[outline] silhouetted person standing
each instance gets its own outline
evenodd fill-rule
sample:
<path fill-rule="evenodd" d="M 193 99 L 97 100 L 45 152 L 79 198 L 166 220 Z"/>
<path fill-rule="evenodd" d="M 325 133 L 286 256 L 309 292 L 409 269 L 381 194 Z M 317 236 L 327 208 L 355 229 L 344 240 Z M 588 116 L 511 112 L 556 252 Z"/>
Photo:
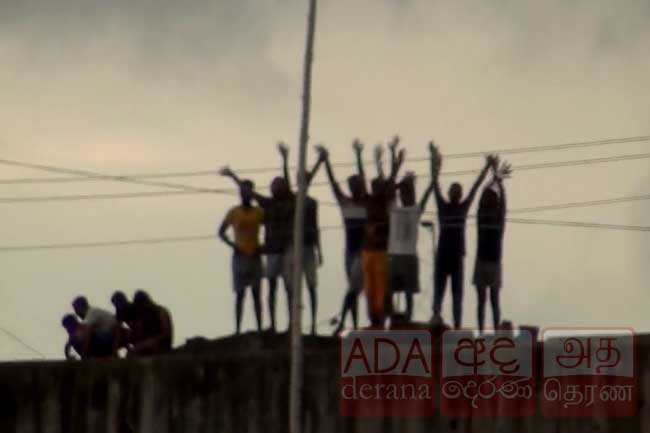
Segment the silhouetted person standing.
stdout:
<path fill-rule="evenodd" d="M 404 151 L 400 150 L 398 157 L 392 157 L 391 176 L 387 179 L 377 177 L 371 181 L 371 193 L 366 196 L 364 200 L 367 216 L 361 257 L 364 291 L 367 297 L 370 320 L 373 327 L 383 327 L 385 320 L 387 273 L 387 253 L 390 224 L 389 209 L 395 195 L 395 179 L 404 158 Z M 396 137 L 390 145 L 391 151 L 394 155 L 399 139 Z"/>
<path fill-rule="evenodd" d="M 318 202 L 307 194 L 305 197 L 303 243 L 302 269 L 310 299 L 311 315 L 311 333 L 316 335 L 316 325 L 318 305 L 317 285 L 318 283 L 317 272 L 317 268 L 321 266 L 323 262 L 323 258 L 318 219 Z M 281 142 L 278 147 L 283 160 L 283 168 L 285 179 L 290 190 L 291 190 L 291 180 L 289 172 L 288 157 L 288 148 Z M 312 170 L 306 173 L 308 186 L 318 170 L 324 159 L 319 157 Z M 288 264 L 292 269 L 294 257 L 291 253 Z"/>
<path fill-rule="evenodd" d="M 358 297 L 363 287 L 363 279 L 361 271 L 361 252 L 367 218 L 367 214 L 364 204 L 364 200 L 367 194 L 363 177 L 363 167 L 361 159 L 362 145 L 359 140 L 355 140 L 353 146 L 358 164 L 361 168 L 361 174 L 353 175 L 347 178 L 350 195 L 344 194 L 335 178 L 327 150 L 320 145 L 317 149 L 324 162 L 329 180 L 335 197 L 340 207 L 345 230 L 345 244 L 344 263 L 348 286 L 344 299 L 339 323 L 334 334 L 339 334 L 344 327 L 347 313 L 351 313 L 354 328 L 358 328 Z"/>
<path fill-rule="evenodd" d="M 173 340 L 173 324 L 171 316 L 168 310 L 164 307 L 155 303 L 145 291 L 137 290 L 134 296 L 133 307 L 138 330 L 137 338 L 133 341 L 133 345 L 128 353 L 139 356 L 161 354 L 171 351 Z"/>
<path fill-rule="evenodd" d="M 271 183 L 271 197 L 265 196 L 252 189 L 252 198 L 264 209 L 265 242 L 262 250 L 266 256 L 266 274 L 269 284 L 269 308 L 272 332 L 276 330 L 276 317 L 275 312 L 277 284 L 278 279 L 282 277 L 287 296 L 287 305 L 290 318 L 291 296 L 291 269 L 292 259 L 291 248 L 293 237 L 293 223 L 295 208 L 295 196 L 292 192 L 286 177 L 275 177 Z M 224 176 L 229 177 L 240 186 L 243 181 L 228 167 L 224 167 L 219 173 Z M 307 173 L 307 183 L 311 182 L 314 172 Z M 280 143 L 279 148 L 285 146 Z"/>
<path fill-rule="evenodd" d="M 401 203 L 401 206 L 394 205 L 390 212 L 390 232 L 388 248 L 388 307 L 392 315 L 393 311 L 393 301 L 392 297 L 394 293 L 404 293 L 406 298 L 406 307 L 405 316 L 408 321 L 412 319 L 413 305 L 413 296 L 420 291 L 419 278 L 419 261 L 417 253 L 418 234 L 420 219 L 433 188 L 431 181 L 419 203 L 416 203 L 415 178 L 414 174 L 407 174 L 397 186 Z"/>
<path fill-rule="evenodd" d="M 262 331 L 262 307 L 260 293 L 263 269 L 259 239 L 260 228 L 264 220 L 264 211 L 259 207 L 252 205 L 252 193 L 255 185 L 249 180 L 244 180 L 239 184 L 241 204 L 229 210 L 219 229 L 219 236 L 233 251 L 231 264 L 232 270 L 233 287 L 236 297 L 235 309 L 236 323 L 236 334 L 240 333 L 244 299 L 247 287 L 251 286 L 258 331 Z M 233 242 L 228 236 L 227 230 L 232 226 L 235 238 Z"/>
<path fill-rule="evenodd" d="M 439 242 L 435 259 L 434 274 L 434 288 L 433 311 L 434 317 L 440 315 L 442 303 L 445 292 L 447 279 L 450 278 L 453 301 L 453 319 L 455 328 L 460 328 L 462 323 L 462 312 L 465 245 L 465 231 L 468 212 L 474 198 L 490 167 L 493 163 L 494 157 L 488 156 L 484 167 L 464 200 L 462 186 L 458 183 L 452 183 L 449 189 L 449 201 L 444 198 L 439 183 L 439 177 L 442 158 L 437 148 L 430 142 L 430 152 L 434 155 L 433 160 L 434 171 L 433 180 L 434 191 L 437 205 L 440 229 L 439 236 Z"/>
<path fill-rule="evenodd" d="M 502 258 L 506 211 L 507 211 L 505 190 L 503 184 L 503 179 L 510 176 L 511 170 L 509 164 L 505 163 L 499 167 L 497 162 L 493 165 L 494 177 L 491 183 L 483 189 L 479 202 L 477 218 L 477 246 L 476 259 L 473 278 L 473 282 L 476 288 L 478 298 L 477 311 L 479 331 L 483 332 L 485 319 L 485 308 L 487 297 L 487 291 L 489 288 L 494 328 L 498 328 L 500 324 L 501 313 L 500 308 L 499 294 L 502 284 Z"/>

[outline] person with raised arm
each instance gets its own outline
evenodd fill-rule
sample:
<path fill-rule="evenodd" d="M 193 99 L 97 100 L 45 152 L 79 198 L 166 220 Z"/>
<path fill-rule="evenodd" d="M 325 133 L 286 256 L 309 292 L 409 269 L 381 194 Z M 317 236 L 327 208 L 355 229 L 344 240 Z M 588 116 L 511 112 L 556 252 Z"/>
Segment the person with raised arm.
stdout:
<path fill-rule="evenodd" d="M 479 331 L 483 332 L 485 320 L 485 309 L 487 298 L 487 292 L 489 288 L 494 328 L 497 329 L 500 325 L 501 315 L 499 295 L 502 284 L 502 265 L 503 239 L 505 227 L 505 218 L 507 209 L 505 189 L 503 185 L 503 180 L 511 176 L 512 170 L 510 164 L 505 162 L 499 166 L 497 159 L 493 165 L 493 180 L 483 189 L 479 202 L 477 217 L 477 246 L 476 259 L 473 277 L 473 282 L 477 291 L 477 311 Z"/>
<path fill-rule="evenodd" d="M 317 273 L 317 268 L 323 264 L 323 258 L 318 219 L 318 202 L 313 198 L 306 194 L 305 198 L 304 221 L 303 243 L 302 268 L 310 299 L 311 315 L 311 331 L 312 335 L 316 334 L 316 326 L 318 305 L 317 286 L 318 282 Z M 289 150 L 282 142 L 279 146 L 279 150 L 283 160 L 283 172 L 288 185 L 291 191 L 291 181 L 289 172 L 288 157 Z M 311 183 L 324 159 L 319 157 L 313 168 L 306 173 L 306 188 Z M 293 264 L 292 257 L 290 266 Z"/>
<path fill-rule="evenodd" d="M 419 278 L 419 260 L 417 252 L 418 231 L 421 217 L 433 189 L 433 179 L 429 183 L 418 204 L 416 203 L 415 178 L 414 173 L 407 173 L 397 186 L 401 206 L 392 206 L 390 214 L 390 231 L 388 247 L 388 311 L 393 314 L 393 293 L 405 293 L 406 303 L 405 317 L 407 321 L 411 321 L 413 310 L 413 296 L 420 291 Z M 435 157 L 432 152 L 431 158 Z"/>
<path fill-rule="evenodd" d="M 315 147 L 320 157 L 324 162 L 328 178 L 334 195 L 340 207 L 345 231 L 345 242 L 344 263 L 348 286 L 343 302 L 340 320 L 334 334 L 338 336 L 345 326 L 347 313 L 351 313 L 354 329 L 358 328 L 358 297 L 363 287 L 361 268 L 361 255 L 367 214 L 364 204 L 366 193 L 363 177 L 363 166 L 361 158 L 362 150 L 362 143 L 356 138 L 353 145 L 357 161 L 361 163 L 361 170 L 359 174 L 349 176 L 346 181 L 351 195 L 346 195 L 342 190 L 337 181 L 334 174 L 327 149 L 321 145 Z"/>
<path fill-rule="evenodd" d="M 247 286 L 251 288 L 258 333 L 262 331 L 262 308 L 260 292 L 263 269 L 261 254 L 262 252 L 259 237 L 260 228 L 264 220 L 264 209 L 252 204 L 254 185 L 251 180 L 244 180 L 238 183 L 241 203 L 228 211 L 219 228 L 218 234 L 222 241 L 232 248 L 233 253 L 231 263 L 233 289 L 235 293 L 235 333 L 240 334 L 244 300 Z M 228 228 L 232 228 L 234 235 L 234 240 L 229 239 Z"/>
<path fill-rule="evenodd" d="M 285 175 L 276 177 L 272 181 L 270 187 L 272 193 L 270 197 L 261 194 L 254 189 L 251 192 L 252 197 L 264 211 L 264 232 L 265 239 L 262 251 L 266 256 L 266 274 L 269 284 L 268 306 L 272 332 L 276 332 L 276 296 L 278 279 L 282 278 L 287 298 L 287 307 L 290 318 L 291 298 L 291 249 L 293 237 L 293 223 L 295 207 L 295 197 L 288 182 L 288 171 L 287 164 L 285 164 Z M 220 170 L 220 174 L 230 178 L 241 187 L 242 181 L 229 167 L 225 167 Z M 278 149 L 285 162 L 288 156 L 285 152 L 286 146 L 281 141 L 278 145 Z M 305 176 L 308 184 L 315 173 L 313 170 Z"/>
<path fill-rule="evenodd" d="M 439 177 L 442 158 L 436 146 L 431 142 L 429 146 L 432 154 L 433 185 L 438 212 L 439 226 L 439 241 L 435 259 L 434 272 L 434 283 L 433 314 L 434 318 L 440 315 L 447 279 L 451 278 L 451 287 L 453 302 L 453 319 L 455 328 L 460 328 L 462 324 L 463 279 L 464 271 L 465 241 L 466 223 L 469 209 L 479 188 L 495 160 L 494 156 L 488 154 L 484 167 L 472 186 L 468 195 L 463 200 L 463 193 L 462 186 L 455 182 L 451 184 L 448 194 L 449 200 L 445 199 L 440 189 Z"/>
<path fill-rule="evenodd" d="M 251 196 L 264 211 L 264 243 L 261 249 L 262 253 L 266 255 L 266 275 L 269 285 L 269 311 L 272 331 L 276 331 L 275 306 L 278 279 L 282 279 L 288 300 L 288 308 L 290 308 L 290 275 L 287 274 L 285 254 L 290 245 L 292 238 L 292 226 L 294 205 L 293 196 L 284 177 L 275 177 L 271 182 L 270 188 L 271 192 L 270 198 L 259 193 L 255 189 L 251 189 Z M 219 173 L 224 176 L 229 177 L 242 188 L 243 181 L 228 167 L 224 167 Z"/>
<path fill-rule="evenodd" d="M 364 200 L 367 216 L 361 257 L 364 291 L 367 297 L 370 320 L 373 327 L 383 328 L 385 320 L 387 265 L 387 253 L 389 233 L 389 209 L 395 193 L 395 180 L 404 159 L 404 151 L 403 148 L 393 162 L 390 175 L 386 180 L 378 177 L 371 181 L 371 193 L 367 194 Z M 399 137 L 396 136 L 390 145 L 396 147 L 399 143 Z"/>

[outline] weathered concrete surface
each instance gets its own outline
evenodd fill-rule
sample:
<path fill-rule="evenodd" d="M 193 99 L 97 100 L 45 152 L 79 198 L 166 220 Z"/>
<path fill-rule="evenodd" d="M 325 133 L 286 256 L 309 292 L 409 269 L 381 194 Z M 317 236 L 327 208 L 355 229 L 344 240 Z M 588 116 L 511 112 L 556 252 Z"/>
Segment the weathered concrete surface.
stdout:
<path fill-rule="evenodd" d="M 234 432 L 286 433 L 287 422 L 288 378 L 287 336 L 246 336 L 209 342 L 196 341 L 174 354 L 154 359 L 77 362 L 37 362 L 0 364 L 0 433 L 173 433 Z M 639 338 L 639 412 L 636 417 L 618 420 L 597 419 L 585 420 L 549 420 L 539 416 L 518 420 L 452 420 L 439 416 L 415 419 L 359 419 L 338 417 L 338 342 L 335 338 L 308 338 L 304 339 L 306 350 L 304 402 L 304 432 L 339 433 L 387 432 L 558 433 L 614 432 L 619 433 L 650 432 L 650 410 L 646 401 L 650 386 L 650 340 Z"/>

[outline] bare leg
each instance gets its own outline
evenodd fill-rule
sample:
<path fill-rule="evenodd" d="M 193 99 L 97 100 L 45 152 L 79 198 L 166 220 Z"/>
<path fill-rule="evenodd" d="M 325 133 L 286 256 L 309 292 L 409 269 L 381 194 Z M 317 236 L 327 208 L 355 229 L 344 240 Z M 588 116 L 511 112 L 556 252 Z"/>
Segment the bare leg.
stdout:
<path fill-rule="evenodd" d="M 497 287 L 490 287 L 490 296 L 492 308 L 494 326 L 497 328 L 500 324 L 501 317 L 499 293 L 500 289 Z"/>
<path fill-rule="evenodd" d="M 477 303 L 477 309 L 478 325 L 480 333 L 483 333 L 484 328 L 485 316 L 486 292 L 486 286 L 476 286 L 478 300 Z"/>
<path fill-rule="evenodd" d="M 317 286 L 309 285 L 308 288 L 310 296 L 311 310 L 311 331 L 312 335 L 316 335 L 316 329 L 317 307 L 318 303 L 316 287 Z"/>
<path fill-rule="evenodd" d="M 243 310 L 243 306 L 246 292 L 244 289 L 237 291 L 236 296 L 236 334 L 240 334 L 241 323 Z"/>
<path fill-rule="evenodd" d="M 259 282 L 251 287 L 253 297 L 255 314 L 257 323 L 258 332 L 262 332 L 262 306 L 260 294 L 260 287 Z"/>
<path fill-rule="evenodd" d="M 276 302 L 277 282 L 277 278 L 268 278 L 269 288 L 269 293 L 268 304 L 271 326 L 270 330 L 271 329 L 274 333 L 276 329 L 276 314 L 275 316 L 276 308 Z"/>

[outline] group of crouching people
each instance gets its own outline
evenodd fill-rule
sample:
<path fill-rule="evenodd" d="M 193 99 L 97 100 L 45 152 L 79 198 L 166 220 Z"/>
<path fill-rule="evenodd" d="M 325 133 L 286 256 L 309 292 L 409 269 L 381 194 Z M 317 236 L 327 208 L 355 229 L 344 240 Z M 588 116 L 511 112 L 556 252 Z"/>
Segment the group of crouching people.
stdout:
<path fill-rule="evenodd" d="M 86 297 L 78 296 L 71 302 L 75 314 L 66 314 L 62 320 L 62 325 L 69 336 L 64 351 L 66 359 L 74 359 L 107 358 L 125 356 L 144 356 L 164 353 L 171 350 L 173 338 L 173 325 L 171 315 L 166 308 L 155 303 L 146 291 L 139 290 L 135 292 L 132 303 L 122 291 L 116 291 L 110 299 L 115 309 L 115 313 L 90 305 Z"/>

